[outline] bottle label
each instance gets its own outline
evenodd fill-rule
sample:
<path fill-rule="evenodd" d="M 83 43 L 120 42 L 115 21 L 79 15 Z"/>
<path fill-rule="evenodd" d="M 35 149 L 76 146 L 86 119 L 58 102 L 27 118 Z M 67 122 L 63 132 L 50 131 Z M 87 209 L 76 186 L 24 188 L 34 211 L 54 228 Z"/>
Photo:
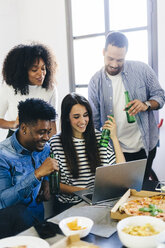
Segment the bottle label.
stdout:
<path fill-rule="evenodd" d="M 110 131 L 107 129 L 103 129 L 101 138 L 100 142 L 100 146 L 105 147 L 107 147 L 110 139 Z M 110 118 L 107 119 L 112 120 Z M 114 116 L 112 115 L 111 115 L 112 117 Z"/>
<path fill-rule="evenodd" d="M 135 116 L 130 116 L 128 112 L 128 111 L 132 106 L 131 104 L 130 106 L 125 108 L 127 118 L 127 122 L 130 123 L 134 123 L 136 120 Z M 130 101 L 129 95 L 128 91 L 125 91 L 125 98 L 126 106 Z"/>
<path fill-rule="evenodd" d="M 102 146 L 107 147 L 110 139 L 110 131 L 105 129 L 104 129 L 102 133 L 102 134 L 100 142 L 100 146 Z"/>
<path fill-rule="evenodd" d="M 109 140 L 106 144 L 106 142 L 100 142 L 100 146 L 103 147 L 107 147 L 109 142 Z"/>

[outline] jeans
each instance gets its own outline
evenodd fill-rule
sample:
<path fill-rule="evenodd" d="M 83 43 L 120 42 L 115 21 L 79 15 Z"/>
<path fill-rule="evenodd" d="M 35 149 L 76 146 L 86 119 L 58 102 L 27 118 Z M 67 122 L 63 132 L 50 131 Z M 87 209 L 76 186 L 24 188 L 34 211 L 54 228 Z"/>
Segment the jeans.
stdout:
<path fill-rule="evenodd" d="M 130 161 L 143 159 L 147 158 L 146 170 L 145 171 L 144 177 L 144 181 L 149 179 L 150 175 L 152 178 L 151 173 L 152 175 L 152 163 L 155 157 L 156 153 L 156 146 L 153 150 L 149 151 L 148 157 L 147 157 L 144 149 L 142 149 L 138 152 L 134 153 L 125 153 L 124 151 L 124 154 L 126 161 Z M 158 180 L 155 173 L 154 174 L 154 180 L 158 181 Z"/>
<path fill-rule="evenodd" d="M 44 211 L 43 204 L 41 203 L 34 208 L 30 208 L 22 204 L 20 204 L 12 206 L 2 209 L 0 209 L 0 238 L 2 238 L 12 236 L 27 229 L 32 226 L 41 222 L 44 220 Z"/>

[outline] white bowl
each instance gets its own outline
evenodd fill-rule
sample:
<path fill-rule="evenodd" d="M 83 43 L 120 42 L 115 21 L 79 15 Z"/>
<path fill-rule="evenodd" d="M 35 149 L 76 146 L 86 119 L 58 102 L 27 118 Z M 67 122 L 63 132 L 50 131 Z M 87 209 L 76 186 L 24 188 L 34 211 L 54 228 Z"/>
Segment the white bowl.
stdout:
<path fill-rule="evenodd" d="M 84 237 L 88 235 L 93 225 L 93 221 L 90 219 L 86 217 L 76 216 L 72 216 L 74 217 L 69 217 L 64 219 L 60 221 L 59 226 L 63 233 L 67 236 L 71 235 L 78 234 L 81 236 L 79 237 Z M 86 227 L 85 229 L 77 230 L 70 230 L 68 226 L 67 227 L 67 223 L 74 221 L 76 218 L 78 222 L 78 225 L 82 227 Z"/>
<path fill-rule="evenodd" d="M 162 220 L 155 217 L 147 216 L 132 216 L 134 217 L 129 217 L 122 220 L 117 224 L 117 229 L 120 240 L 122 243 L 124 245 L 129 248 L 152 248 L 156 247 L 159 242 L 161 242 L 165 241 L 165 222 L 162 221 Z M 155 229 L 155 230 L 160 232 L 160 233 L 155 235 L 149 236 L 136 236 L 128 234 L 123 231 L 123 228 L 130 225 L 134 225 L 136 226 L 138 225 L 143 226 L 148 223 L 151 224 Z"/>

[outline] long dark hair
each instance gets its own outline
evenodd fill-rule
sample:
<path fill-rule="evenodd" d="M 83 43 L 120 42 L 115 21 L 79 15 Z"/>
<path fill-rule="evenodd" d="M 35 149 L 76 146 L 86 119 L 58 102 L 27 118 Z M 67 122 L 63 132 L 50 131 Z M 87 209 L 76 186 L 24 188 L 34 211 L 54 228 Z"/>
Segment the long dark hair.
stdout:
<path fill-rule="evenodd" d="M 14 88 L 16 95 L 19 91 L 22 95 L 27 95 L 29 92 L 29 86 L 28 71 L 32 66 L 34 62 L 39 61 L 40 58 L 42 58 L 46 66 L 46 74 L 42 87 L 47 89 L 52 87 L 52 85 L 55 81 L 55 77 L 56 69 L 57 65 L 55 57 L 51 50 L 46 46 L 42 44 L 34 43 L 29 44 L 31 45 L 27 45 L 21 44 L 16 46 L 11 49 L 7 55 L 3 63 L 2 73 L 3 77 L 3 81 L 7 82 L 6 83 Z"/>
<path fill-rule="evenodd" d="M 87 158 L 92 172 L 94 173 L 96 169 L 96 167 L 100 166 L 100 158 L 99 153 L 98 146 L 95 134 L 91 108 L 89 103 L 86 98 L 75 93 L 71 93 L 66 96 L 65 97 L 62 102 L 61 109 L 61 140 L 64 151 L 66 158 L 67 164 L 70 171 L 74 178 L 78 178 L 79 174 L 79 163 L 78 158 L 73 142 L 73 136 L 72 127 L 70 123 L 69 115 L 73 106 L 77 104 L 83 105 L 86 109 L 88 113 L 89 117 L 89 121 L 85 131 L 83 134 L 85 141 L 85 149 Z"/>

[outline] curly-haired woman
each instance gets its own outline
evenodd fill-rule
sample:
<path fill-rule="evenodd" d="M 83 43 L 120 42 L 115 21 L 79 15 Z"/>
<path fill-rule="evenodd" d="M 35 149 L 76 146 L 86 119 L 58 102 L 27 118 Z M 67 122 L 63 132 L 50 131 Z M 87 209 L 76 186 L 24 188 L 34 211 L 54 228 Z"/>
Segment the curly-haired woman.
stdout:
<path fill-rule="evenodd" d="M 2 73 L 3 77 L 3 82 L 0 88 L 0 128 L 9 129 L 8 137 L 9 137 L 18 126 L 19 124 L 17 109 L 18 102 L 29 98 L 39 98 L 49 103 L 56 109 L 57 101 L 57 96 L 55 84 L 55 76 L 57 65 L 55 58 L 52 52 L 48 47 L 42 44 L 34 43 L 29 45 L 25 45 L 21 44 L 14 47 L 10 50 L 5 59 L 3 63 Z M 54 121 L 52 134 L 56 134 L 56 125 Z"/>

